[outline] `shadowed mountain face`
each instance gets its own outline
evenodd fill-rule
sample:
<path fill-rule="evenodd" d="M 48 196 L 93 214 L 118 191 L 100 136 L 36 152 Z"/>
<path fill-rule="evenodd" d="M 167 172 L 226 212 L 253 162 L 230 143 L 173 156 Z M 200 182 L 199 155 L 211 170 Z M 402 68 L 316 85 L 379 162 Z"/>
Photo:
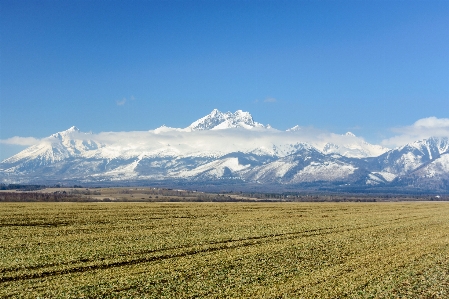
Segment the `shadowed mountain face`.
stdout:
<path fill-rule="evenodd" d="M 113 132 L 96 134 L 84 133 L 74 127 L 42 139 L 39 143 L 0 163 L 0 180 L 4 183 L 26 183 L 52 181 L 98 182 L 147 181 L 224 182 L 232 180 L 240 183 L 286 185 L 302 187 L 312 186 L 316 188 L 323 186 L 340 190 L 342 186 L 373 189 L 390 188 L 397 190 L 411 189 L 449 192 L 449 138 L 431 138 L 419 141 L 391 150 L 368 143 L 351 133 L 315 139 L 310 138 L 304 130 L 297 126 L 286 131 L 280 131 L 256 122 L 248 112 L 238 111 L 234 113 L 213 110 L 210 114 L 194 122 L 185 129 L 162 127 L 153 131 L 120 133 Z"/>

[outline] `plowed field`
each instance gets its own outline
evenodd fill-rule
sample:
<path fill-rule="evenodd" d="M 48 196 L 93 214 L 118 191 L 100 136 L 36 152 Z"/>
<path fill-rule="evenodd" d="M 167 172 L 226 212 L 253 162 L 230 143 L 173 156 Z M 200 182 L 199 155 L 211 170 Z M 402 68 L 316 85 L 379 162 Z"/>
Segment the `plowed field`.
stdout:
<path fill-rule="evenodd" d="M 0 297 L 21 298 L 193 298 L 445 298 L 449 298 L 449 203 L 416 202 L 412 203 L 76 203 L 1 203 L 0 208 Z"/>

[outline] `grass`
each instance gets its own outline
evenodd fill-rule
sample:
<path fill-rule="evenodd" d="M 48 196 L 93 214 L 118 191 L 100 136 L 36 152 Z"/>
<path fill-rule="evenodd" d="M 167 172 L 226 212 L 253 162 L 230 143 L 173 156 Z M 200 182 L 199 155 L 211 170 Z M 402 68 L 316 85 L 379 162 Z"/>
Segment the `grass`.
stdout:
<path fill-rule="evenodd" d="M 124 298 L 191 298 L 195 297 L 234 298 L 449 298 L 449 203 L 414 203 L 2 203 L 0 210 L 0 297 L 41 298 Z"/>

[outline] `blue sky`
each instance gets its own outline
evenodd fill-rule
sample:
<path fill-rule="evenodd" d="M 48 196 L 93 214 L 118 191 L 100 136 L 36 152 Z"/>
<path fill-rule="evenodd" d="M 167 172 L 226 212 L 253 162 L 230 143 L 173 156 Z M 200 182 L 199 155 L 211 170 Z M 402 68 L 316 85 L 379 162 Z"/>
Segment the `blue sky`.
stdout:
<path fill-rule="evenodd" d="M 284 130 L 295 125 L 309 126 L 337 133 L 351 131 L 371 142 L 378 142 L 393 135 L 392 128 L 409 126 L 420 119 L 433 117 L 445 119 L 449 117 L 449 1 L 99 1 L 18 1 L 0 0 L 0 140 L 8 140 L 15 136 L 41 138 L 74 125 L 87 132 L 150 130 L 163 124 L 173 127 L 184 127 L 216 108 L 222 111 L 248 110 L 256 121 Z M 10 142 L 0 144 L 0 159 L 6 158 L 24 147 Z"/>

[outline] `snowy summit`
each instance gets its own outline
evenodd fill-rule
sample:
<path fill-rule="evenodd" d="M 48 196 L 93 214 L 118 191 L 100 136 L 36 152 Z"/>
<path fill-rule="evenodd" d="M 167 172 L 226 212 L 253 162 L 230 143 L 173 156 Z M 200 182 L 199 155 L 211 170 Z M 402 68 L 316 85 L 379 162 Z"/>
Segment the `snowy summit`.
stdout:
<path fill-rule="evenodd" d="M 205 116 L 194 122 L 189 126 L 186 129 L 190 131 L 211 130 L 216 130 L 234 128 L 243 128 L 247 129 L 258 128 L 264 128 L 265 126 L 259 123 L 254 121 L 250 113 L 238 110 L 234 113 L 228 112 L 224 113 L 218 110 L 219 109 L 214 109 L 210 114 Z"/>

